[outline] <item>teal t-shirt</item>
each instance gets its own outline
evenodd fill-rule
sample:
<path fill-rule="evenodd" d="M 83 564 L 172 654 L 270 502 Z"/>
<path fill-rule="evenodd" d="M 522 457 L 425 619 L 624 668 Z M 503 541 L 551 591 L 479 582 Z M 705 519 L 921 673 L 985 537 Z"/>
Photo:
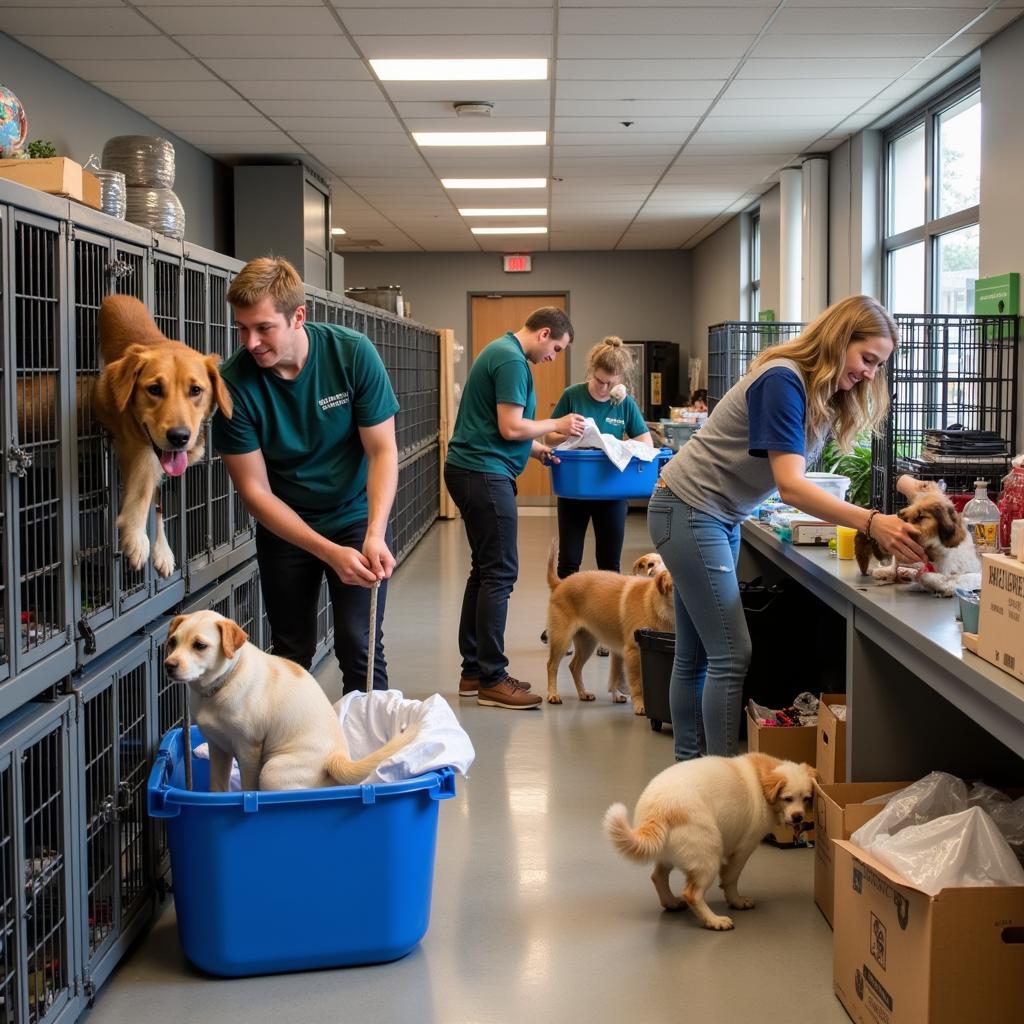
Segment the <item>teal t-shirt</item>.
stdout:
<path fill-rule="evenodd" d="M 503 438 L 498 427 L 497 404 L 505 403 L 522 406 L 525 419 L 535 418 L 536 399 L 530 366 L 518 340 L 511 331 L 487 345 L 474 360 L 467 378 L 448 451 L 446 462 L 456 467 L 477 472 L 502 474 L 515 479 L 526 468 L 533 441 L 510 441 Z"/>
<path fill-rule="evenodd" d="M 610 400 L 602 402 L 594 399 L 590 394 L 586 382 L 569 386 L 563 393 L 551 414 L 552 418 L 558 418 L 570 413 L 576 413 L 585 417 L 592 417 L 601 433 L 611 435 L 620 440 L 639 436 L 647 432 L 648 428 L 634 399 L 628 395 L 617 405 Z"/>
<path fill-rule="evenodd" d="M 213 444 L 222 455 L 262 451 L 272 492 L 318 532 L 327 537 L 368 516 L 366 489 L 367 462 L 357 427 L 374 426 L 395 415 L 400 407 L 382 362 L 370 339 L 360 333 L 341 326 L 305 323 L 310 352 L 297 378 L 288 380 L 258 367 L 244 347 L 231 355 L 219 369 L 235 406 L 230 420 L 218 412 L 213 421 Z"/>

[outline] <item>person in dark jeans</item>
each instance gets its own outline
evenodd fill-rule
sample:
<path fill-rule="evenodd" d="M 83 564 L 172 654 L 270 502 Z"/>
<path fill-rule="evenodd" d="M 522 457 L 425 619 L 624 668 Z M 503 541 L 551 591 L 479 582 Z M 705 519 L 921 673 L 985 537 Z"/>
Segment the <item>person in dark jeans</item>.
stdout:
<path fill-rule="evenodd" d="M 342 674 L 344 692 L 366 688 L 371 587 L 379 583 L 373 688 L 389 688 L 381 629 L 386 601 L 386 582 L 395 567 L 388 521 L 398 484 L 394 418 L 399 406 L 382 361 L 368 337 L 342 326 L 306 323 L 302 280 L 292 265 L 280 258 L 260 258 L 247 263 L 227 292 L 243 346 L 226 360 L 220 370 L 234 403 L 233 417 L 216 416 L 212 437 L 235 486 L 257 523 L 256 547 L 263 595 L 275 653 L 310 668 L 315 651 L 318 601 L 325 572 L 334 614 L 335 651 Z"/>
<path fill-rule="evenodd" d="M 589 352 L 586 380 L 565 390 L 551 414 L 556 418 L 570 412 L 593 418 L 600 432 L 620 440 L 632 439 L 651 444 L 652 439 L 638 405 L 629 394 L 620 395 L 614 390 L 632 379 L 634 367 L 631 353 L 618 336 L 608 336 Z M 628 505 L 625 499 L 571 499 L 559 497 L 557 504 L 559 539 L 557 573 L 561 579 L 580 571 L 586 534 L 591 521 L 594 528 L 596 561 L 598 569 L 619 573 Z M 565 440 L 565 435 L 554 431 L 547 439 L 553 445 Z M 607 657 L 608 650 L 601 645 L 596 653 Z M 547 641 L 546 630 L 540 638 Z"/>
<path fill-rule="evenodd" d="M 582 417 L 571 413 L 559 419 L 534 420 L 536 398 L 530 365 L 551 361 L 572 342 L 573 329 L 564 311 L 546 306 L 531 313 L 523 327 L 489 343 L 474 360 L 465 385 L 444 468 L 445 483 L 462 516 L 471 550 L 471 569 L 464 594 L 459 631 L 462 671 L 459 686 L 460 697 L 477 697 L 477 704 L 515 710 L 539 707 L 542 698 L 530 692 L 530 685 L 510 676 L 504 649 L 504 636 L 509 598 L 518 576 L 516 482 L 531 456 L 546 464 L 552 459 L 550 448 L 537 440 L 553 430 L 577 436 L 582 432 Z"/>

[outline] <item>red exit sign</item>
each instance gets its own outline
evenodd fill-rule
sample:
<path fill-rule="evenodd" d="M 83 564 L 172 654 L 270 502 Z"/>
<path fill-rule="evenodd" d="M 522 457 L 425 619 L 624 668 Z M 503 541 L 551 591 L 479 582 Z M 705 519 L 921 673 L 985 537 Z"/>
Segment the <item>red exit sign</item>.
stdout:
<path fill-rule="evenodd" d="M 508 273 L 513 273 L 530 272 L 532 269 L 532 254 L 503 254 L 503 270 Z"/>

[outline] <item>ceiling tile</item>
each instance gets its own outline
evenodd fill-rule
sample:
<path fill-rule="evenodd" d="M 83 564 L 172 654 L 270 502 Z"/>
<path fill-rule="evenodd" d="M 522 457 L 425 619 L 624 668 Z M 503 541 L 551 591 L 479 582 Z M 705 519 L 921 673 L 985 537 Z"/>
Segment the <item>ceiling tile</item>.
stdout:
<path fill-rule="evenodd" d="M 348 137 L 372 140 L 378 144 L 384 144 L 411 146 L 401 125 L 396 119 L 350 118 L 306 117 L 299 115 L 278 115 L 273 118 L 284 130 L 317 133 L 331 132 Z"/>
<path fill-rule="evenodd" d="M 400 116 L 409 119 L 448 119 L 452 121 L 458 120 L 460 125 L 478 125 L 480 130 L 503 130 L 506 126 L 504 118 L 549 118 L 550 101 L 545 98 L 532 100 L 508 100 L 495 104 L 494 113 L 489 117 L 459 117 L 454 108 L 454 102 L 450 100 L 441 100 L 426 102 L 399 101 L 395 104 Z M 490 94 L 486 98 L 491 101 Z M 456 102 L 472 102 L 468 100 Z"/>
<path fill-rule="evenodd" d="M 377 123 L 389 122 L 401 129 L 388 104 L 384 100 L 366 101 L 315 99 L 296 99 L 262 98 L 255 101 L 260 110 L 269 115 L 317 118 L 321 117 L 332 118 L 375 119 Z"/>
<path fill-rule="evenodd" d="M 297 5 L 235 5 L 217 6 L 206 4 L 201 6 L 183 5 L 168 6 L 156 5 L 147 6 L 145 13 L 161 30 L 171 35 L 192 34 L 234 36 L 242 29 L 251 34 L 272 36 L 338 34 L 340 29 L 333 15 L 324 7 L 309 7 Z"/>
<path fill-rule="evenodd" d="M 499 81 L 475 83 L 471 82 L 414 82 L 390 81 L 379 85 L 393 101 L 445 102 L 450 103 L 461 100 L 485 99 L 502 105 L 506 101 L 546 101 L 550 99 L 551 83 L 547 81 L 531 81 L 515 82 Z"/>
<path fill-rule="evenodd" d="M 557 98 L 559 105 L 564 101 L 631 100 L 638 101 L 665 101 L 710 99 L 716 96 L 724 84 L 725 79 L 634 81 L 623 80 L 601 81 L 585 80 L 579 81 L 560 78 L 557 84 Z"/>
<path fill-rule="evenodd" d="M 194 56 L 201 58 L 229 59 L 233 58 L 269 60 L 288 59 L 358 59 L 356 52 L 340 31 L 311 36 L 301 35 L 283 35 L 279 36 L 243 34 L 233 36 L 213 35 L 179 35 L 174 38 Z"/>
<path fill-rule="evenodd" d="M 237 144 L 260 145 L 266 147 L 278 147 L 291 152 L 297 148 L 294 142 L 283 133 L 272 130 L 268 131 L 238 132 L 219 130 L 215 131 L 190 129 L 179 133 L 181 138 L 203 147 L 207 144 L 218 146 L 229 146 Z"/>
<path fill-rule="evenodd" d="M 843 7 L 797 8 L 793 5 L 780 11 L 772 23 L 769 34 L 849 35 L 870 33 L 881 35 L 910 34 L 923 31 L 949 36 L 961 29 L 981 13 L 968 5 L 928 10 L 929 4 L 908 1 L 904 6 L 875 6 L 867 17 L 863 8 L 873 6 L 867 4 L 855 5 L 847 4 Z"/>
<path fill-rule="evenodd" d="M 748 99 L 760 100 L 781 99 L 865 99 L 873 96 L 892 82 L 890 77 L 878 78 L 852 79 L 810 79 L 746 80 L 738 79 L 730 83 L 719 103 Z"/>
<path fill-rule="evenodd" d="M 595 117 L 621 119 L 639 119 L 659 117 L 672 118 L 690 117 L 695 118 L 704 114 L 708 107 L 708 101 L 704 99 L 649 99 L 635 100 L 613 99 L 591 99 L 579 100 L 565 99 L 559 94 L 555 111 L 557 118 L 580 117 Z"/>
<path fill-rule="evenodd" d="M 558 80 L 592 80 L 605 83 L 618 80 L 637 81 L 688 80 L 725 79 L 731 75 L 737 64 L 735 59 L 648 60 L 640 59 L 616 59 L 602 60 L 580 59 L 567 60 L 560 54 L 556 72 Z"/>
<path fill-rule="evenodd" d="M 190 101 L 187 107 L 183 105 L 180 99 L 161 98 L 156 100 L 134 100 L 131 105 L 134 109 L 147 116 L 156 119 L 178 116 L 182 115 L 183 110 L 188 110 L 190 114 L 194 113 L 198 117 L 240 117 L 251 116 L 258 113 L 248 101 L 241 99 L 218 99 Z"/>
<path fill-rule="evenodd" d="M 829 36 L 815 35 L 765 36 L 752 51 L 751 59 L 776 58 L 797 61 L 827 58 L 859 59 L 864 58 L 878 59 L 912 57 L 923 58 L 946 42 L 947 36 L 935 34 L 914 34 L 883 36 L 861 34 Z"/>
<path fill-rule="evenodd" d="M 710 117 L 722 120 L 732 117 L 754 117 L 767 116 L 791 118 L 820 117 L 834 117 L 844 116 L 854 110 L 863 100 L 855 98 L 840 98 L 806 95 L 802 97 L 778 98 L 723 99 L 716 103 Z"/>
<path fill-rule="evenodd" d="M 229 81 L 291 81 L 370 80 L 369 73 L 361 60 L 347 59 L 281 59 L 272 61 L 239 59 L 209 59 L 205 62 L 219 76 Z"/>
<path fill-rule="evenodd" d="M 762 134 L 766 131 L 774 131 L 782 135 L 792 135 L 799 132 L 812 133 L 816 131 L 826 130 L 842 118 L 831 115 L 795 115 L 763 114 L 752 116 L 719 116 L 714 112 L 702 122 L 698 139 L 710 134 L 727 133 L 734 134 L 748 132 Z"/>
<path fill-rule="evenodd" d="M 638 115 L 624 119 L 633 122 L 628 126 L 623 124 L 623 120 L 615 116 L 603 117 L 592 116 L 582 117 L 555 117 L 554 126 L 556 134 L 556 142 L 563 141 L 566 133 L 606 134 L 614 134 L 628 144 L 631 139 L 664 133 L 683 138 L 699 124 L 699 116 L 683 117 L 646 117 Z"/>
<path fill-rule="evenodd" d="M 151 82 L 193 82 L 213 79 L 214 75 L 194 60 L 174 60 L 152 61 L 130 59 L 113 61 L 101 60 L 75 60 L 60 60 L 61 67 L 89 82 L 102 80 L 107 82 L 128 81 Z"/>
<path fill-rule="evenodd" d="M 278 133 L 274 125 L 264 117 L 260 116 L 250 108 L 250 115 L 236 116 L 205 116 L 190 109 L 188 113 L 173 115 L 160 116 L 159 123 L 164 127 L 177 133 L 189 131 L 208 133 L 218 132 L 251 135 L 260 132 Z"/>
<path fill-rule="evenodd" d="M 137 12 L 125 6 L 88 8 L 53 8 L 33 6 L 8 7 L 4 6 L 2 18 L 2 29 L 5 34 L 16 37 L 28 35 L 48 36 L 88 35 L 93 36 L 142 36 L 159 34 L 159 30 Z"/>
<path fill-rule="evenodd" d="M 346 28 L 356 37 L 396 35 L 549 35 L 552 30 L 552 12 L 548 9 L 504 7 L 479 10 L 461 8 L 449 8 L 447 4 L 440 4 L 429 9 L 405 9 L 400 15 L 388 10 L 378 10 L 368 7 L 347 10 L 341 15 Z"/>
<path fill-rule="evenodd" d="M 19 42 L 52 60 L 59 61 L 67 59 L 98 60 L 118 60 L 130 55 L 131 59 L 142 60 L 187 59 L 189 55 L 173 41 L 162 35 L 134 36 L 128 42 L 124 36 L 73 35 L 65 36 L 32 36 L 20 36 Z"/>
<path fill-rule="evenodd" d="M 913 68 L 917 62 L 913 58 L 843 59 L 761 59 L 751 58 L 744 62 L 737 75 L 738 79 L 818 79 L 895 78 Z"/>
<path fill-rule="evenodd" d="M 371 36 L 356 36 L 356 43 L 367 58 L 424 58 L 511 57 L 550 58 L 552 54 L 551 35 L 485 35 L 429 36 L 415 35 Z"/>
<path fill-rule="evenodd" d="M 116 82 L 100 80 L 92 82 L 97 88 L 134 106 L 138 101 L 163 101 L 173 103 L 190 102 L 196 100 L 211 101 L 215 100 L 226 101 L 237 98 L 235 91 L 225 84 L 212 78 L 204 81 L 138 81 Z"/>
<path fill-rule="evenodd" d="M 753 36 L 762 29 L 771 11 L 763 7 L 731 5 L 727 18 L 723 18 L 722 8 L 709 2 L 705 5 L 692 7 L 679 6 L 675 8 L 642 6 L 593 7 L 563 7 L 559 21 L 559 32 L 568 35 L 606 34 L 612 35 L 637 34 L 662 35 L 666 34 L 709 35 L 721 34 L 726 20 L 729 32 Z"/>
<path fill-rule="evenodd" d="M 341 101 L 376 101 L 382 97 L 377 85 L 371 81 L 334 80 L 280 81 L 233 79 L 231 85 L 247 98 L 271 102 L 294 103 Z M 251 69 L 255 72 L 259 69 L 255 66 Z"/>
<path fill-rule="evenodd" d="M 743 55 L 755 38 L 753 34 L 748 36 L 734 35 L 706 35 L 698 36 L 672 35 L 568 36 L 560 38 L 558 50 L 559 62 L 563 59 L 592 59 L 596 58 L 621 59 L 738 58 Z"/>

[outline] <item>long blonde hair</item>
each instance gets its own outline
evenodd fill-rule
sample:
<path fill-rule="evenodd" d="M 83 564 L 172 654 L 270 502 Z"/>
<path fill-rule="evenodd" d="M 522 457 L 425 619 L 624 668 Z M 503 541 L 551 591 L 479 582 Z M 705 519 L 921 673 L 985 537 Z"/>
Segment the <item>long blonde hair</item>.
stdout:
<path fill-rule="evenodd" d="M 873 380 L 864 382 L 847 391 L 838 390 L 838 381 L 844 369 L 848 349 L 851 343 L 875 337 L 888 338 L 892 343 L 894 353 L 898 344 L 898 331 L 892 316 L 872 297 L 857 294 L 836 302 L 810 323 L 797 338 L 764 350 L 751 365 L 751 371 L 777 359 L 790 359 L 799 367 L 806 388 L 809 423 L 815 436 L 829 428 L 839 449 L 844 452 L 850 451 L 858 434 L 867 428 L 874 432 L 887 413 L 889 405 L 889 391 L 883 365 L 879 365 Z"/>

